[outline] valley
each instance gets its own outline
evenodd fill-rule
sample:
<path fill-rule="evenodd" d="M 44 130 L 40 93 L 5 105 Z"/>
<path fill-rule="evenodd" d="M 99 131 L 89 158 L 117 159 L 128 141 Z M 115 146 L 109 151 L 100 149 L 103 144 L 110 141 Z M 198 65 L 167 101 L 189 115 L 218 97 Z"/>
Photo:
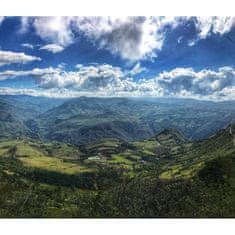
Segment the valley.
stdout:
<path fill-rule="evenodd" d="M 176 100 L 170 102 L 165 99 L 155 100 L 141 100 L 121 98 L 90 98 L 84 97 L 68 100 L 54 100 L 40 103 L 40 97 L 36 99 L 24 98 L 18 97 L 17 106 L 6 97 L 1 101 L 0 125 L 1 129 L 0 148 L 0 217 L 74 217 L 79 218 L 130 217 L 155 217 L 235 217 L 234 201 L 235 185 L 235 156 L 234 137 L 235 125 L 233 121 L 234 109 L 233 103 L 216 103 L 187 100 L 183 101 Z M 31 101 L 31 106 L 34 111 L 24 113 L 25 102 Z M 44 107 L 39 108 L 39 103 Z"/>
<path fill-rule="evenodd" d="M 200 140 L 211 136 L 229 124 L 235 121 L 235 102 L 221 102 L 201 101 L 186 99 L 157 98 L 153 99 L 129 98 L 105 98 L 83 97 L 68 99 L 22 96 L 0 96 L 0 129 L 2 138 L 7 137 L 23 136 L 48 141 L 55 141 L 72 144 L 77 146 L 85 144 L 89 144 L 102 139 L 113 138 L 128 141 L 133 141 L 147 139 L 169 128 L 177 130 L 190 140 Z"/>

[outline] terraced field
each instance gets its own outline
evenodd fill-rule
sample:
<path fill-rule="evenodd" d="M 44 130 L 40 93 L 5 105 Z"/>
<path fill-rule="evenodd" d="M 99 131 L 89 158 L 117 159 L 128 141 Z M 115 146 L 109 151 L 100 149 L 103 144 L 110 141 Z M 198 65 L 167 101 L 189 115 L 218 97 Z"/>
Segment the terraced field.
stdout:
<path fill-rule="evenodd" d="M 80 163 L 82 162 L 79 159 L 80 154 L 79 150 L 73 147 L 63 144 L 62 145 L 56 144 L 43 144 L 43 143 L 30 140 L 8 140 L 0 143 L 0 156 L 2 159 L 6 158 L 10 158 L 14 161 L 21 163 L 23 167 L 28 168 L 37 169 L 41 169 L 49 171 L 62 173 L 67 174 L 75 174 L 85 172 L 89 172 L 93 170 Z"/>
<path fill-rule="evenodd" d="M 113 167 L 117 169 L 122 169 L 134 175 L 137 170 L 139 171 L 145 167 L 157 166 L 161 170 L 160 179 L 166 180 L 177 179 L 185 179 L 190 178 L 196 175 L 198 171 L 204 167 L 206 162 L 221 157 L 234 156 L 235 150 L 233 143 L 233 136 L 227 129 L 221 131 L 216 135 L 210 139 L 198 142 L 189 142 L 178 132 L 172 129 L 168 129 L 153 137 L 142 141 L 127 142 L 115 139 L 107 139 L 88 145 L 84 145 L 77 147 L 70 145 L 53 142 L 47 143 L 30 139 L 5 140 L 0 142 L 0 155 L 1 159 L 10 159 L 6 162 L 12 161 L 16 164 L 20 165 L 23 170 L 41 170 L 69 175 L 84 174 L 82 173 L 96 172 L 99 167 Z M 6 167 L 3 170 L 9 170 L 10 173 L 15 171 Z M 3 163 L 2 167 L 4 167 L 4 160 Z"/>

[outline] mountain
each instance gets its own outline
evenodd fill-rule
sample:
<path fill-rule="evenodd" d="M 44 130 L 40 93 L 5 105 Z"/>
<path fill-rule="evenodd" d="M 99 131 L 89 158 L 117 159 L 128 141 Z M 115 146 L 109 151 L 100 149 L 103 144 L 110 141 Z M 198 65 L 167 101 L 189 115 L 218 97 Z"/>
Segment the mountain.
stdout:
<path fill-rule="evenodd" d="M 53 98 L 41 97 L 37 96 L 37 97 L 26 95 L 0 95 L 0 101 L 2 101 L 9 104 L 14 106 L 22 110 L 24 110 L 24 115 L 21 117 L 25 120 L 35 117 L 40 114 L 50 109 L 60 105 L 69 99 L 57 98 Z"/>
<path fill-rule="evenodd" d="M 22 95 L 0 95 L 0 138 L 5 137 L 17 137 L 24 136 L 33 137 L 37 137 L 37 133 L 33 133 L 27 125 L 27 120 L 35 117 L 49 109 L 61 104 L 66 100 L 62 99 L 54 99 L 43 97 L 37 97 Z"/>
<path fill-rule="evenodd" d="M 24 110 L 14 106 L 10 104 L 0 100 L 0 137 L 9 137 L 9 136 L 13 137 L 30 135 L 30 131 L 26 125 L 24 123 L 24 114 L 25 114 Z"/>
<path fill-rule="evenodd" d="M 34 131 L 38 132 L 47 139 L 60 141 L 78 145 L 88 143 L 105 138 L 117 138 L 125 140 L 129 140 L 145 138 L 152 135 L 152 133 L 148 126 L 141 122 L 138 118 L 139 114 L 134 113 L 141 113 L 148 106 L 141 103 L 139 104 L 134 101 L 122 98 L 94 98 L 80 97 L 82 98 L 73 99 L 38 116 L 35 120 L 31 120 L 27 122 L 28 126 Z M 130 114 L 132 109 L 133 113 Z"/>
<path fill-rule="evenodd" d="M 2 127 L 2 136 L 23 135 L 49 141 L 57 141 L 79 145 L 91 143 L 106 138 L 116 138 L 125 141 L 135 141 L 149 138 L 160 133 L 168 128 L 174 129 L 180 131 L 187 139 L 194 140 L 201 140 L 209 137 L 213 135 L 219 130 L 234 121 L 235 113 L 235 102 L 214 102 L 178 99 L 154 98 L 150 99 L 130 98 L 108 98 L 82 97 L 71 99 L 62 99 L 41 97 L 21 96 L 10 96 L 0 96 L 0 101 L 6 105 L 0 108 L 2 119 L 0 123 Z M 7 120 L 7 115 L 10 115 L 12 119 Z M 9 104 L 9 108 L 5 107 Z"/>
<path fill-rule="evenodd" d="M 235 102 L 227 102 L 217 103 L 213 102 L 177 99 L 173 101 L 170 99 L 152 99 L 118 98 L 95 98 L 81 97 L 68 100 L 60 105 L 49 110 L 26 122 L 27 126 L 34 132 L 35 132 L 44 139 L 53 140 L 79 145 L 93 142 L 105 138 L 116 138 L 129 141 L 145 139 L 155 135 L 168 128 L 176 129 L 189 139 L 193 140 L 197 140 L 209 137 L 225 126 L 234 121 L 235 113 Z"/>

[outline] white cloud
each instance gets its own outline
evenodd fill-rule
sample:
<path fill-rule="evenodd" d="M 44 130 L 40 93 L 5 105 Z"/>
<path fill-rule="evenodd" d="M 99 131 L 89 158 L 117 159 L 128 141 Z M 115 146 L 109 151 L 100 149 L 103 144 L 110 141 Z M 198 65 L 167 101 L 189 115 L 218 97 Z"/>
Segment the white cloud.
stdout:
<path fill-rule="evenodd" d="M 75 64 L 75 68 L 79 69 L 84 66 L 81 64 L 77 64 L 76 66 Z"/>
<path fill-rule="evenodd" d="M 189 46 L 191 46 L 195 45 L 196 42 L 201 39 L 205 39 L 209 37 L 213 34 L 223 35 L 231 31 L 235 24 L 235 17 L 228 16 L 226 17 L 216 16 L 212 16 L 204 17 L 206 16 L 202 16 L 198 17 L 194 17 L 192 18 L 194 22 L 197 31 L 197 38 L 193 40 L 190 41 Z"/>
<path fill-rule="evenodd" d="M 18 77 L 28 77 L 39 78 L 39 79 L 44 76 L 53 76 L 60 73 L 62 71 L 58 68 L 54 68 L 50 67 L 48 68 L 35 68 L 31 70 L 25 70 L 20 71 L 10 70 L 0 72 L 0 80 L 12 79 Z"/>
<path fill-rule="evenodd" d="M 184 94 L 192 96 L 201 96 L 199 97 L 213 96 L 217 97 L 223 95 L 227 96 L 224 89 L 234 89 L 235 85 L 235 70 L 230 67 L 220 67 L 217 71 L 209 70 L 203 70 L 196 72 L 191 68 L 178 68 L 168 72 L 162 72 L 156 79 L 156 81 L 163 90 L 165 95 L 180 95 Z"/>
<path fill-rule="evenodd" d="M 71 24 L 72 17 L 35 17 L 33 21 L 33 26 L 36 32 L 41 38 L 62 46 L 66 46 L 72 43 L 73 43 L 74 37 L 71 27 L 70 28 Z"/>
<path fill-rule="evenodd" d="M 0 25 L 1 25 L 5 18 L 4 16 L 0 16 Z"/>
<path fill-rule="evenodd" d="M 19 28 L 18 33 L 22 34 L 27 32 L 29 29 L 33 20 L 33 19 L 32 17 L 28 17 L 25 16 L 21 17 L 21 27 Z"/>
<path fill-rule="evenodd" d="M 59 69 L 64 69 L 65 68 L 67 64 L 65 63 L 60 63 L 58 66 Z"/>
<path fill-rule="evenodd" d="M 135 65 L 128 73 L 132 76 L 142 73 L 148 71 L 147 68 L 141 66 L 141 65 L 139 62 L 135 64 Z"/>
<path fill-rule="evenodd" d="M 177 43 L 180 44 L 182 42 L 183 38 L 183 36 L 179 36 L 177 40 Z"/>
<path fill-rule="evenodd" d="M 56 44 L 48 44 L 39 48 L 41 49 L 39 50 L 46 50 L 53 53 L 58 53 L 64 50 L 64 47 L 61 46 Z"/>
<path fill-rule="evenodd" d="M 24 64 L 35 61 L 39 61 L 42 59 L 40 58 L 35 56 L 27 55 L 24 53 L 19 52 L 3 51 L 1 49 L 0 54 L 0 66 L 12 64 Z"/>
<path fill-rule="evenodd" d="M 140 59 L 153 58 L 157 56 L 157 51 L 161 50 L 165 37 L 165 29 L 168 25 L 173 28 L 177 26 L 180 21 L 180 18 L 174 17 L 124 17 L 120 18 L 110 17 L 77 17 L 74 21 L 74 27 L 80 32 L 90 39 L 101 48 L 104 48 L 108 50 L 113 54 L 119 55 L 124 59 L 135 61 Z"/>
<path fill-rule="evenodd" d="M 0 80 L 11 79 L 18 77 L 33 77 L 39 85 L 40 87 L 47 88 L 55 88 L 53 87 L 62 88 L 74 88 L 80 90 L 95 90 L 100 88 L 104 88 L 112 83 L 118 84 L 118 82 L 124 75 L 120 68 L 111 66 L 111 65 L 104 64 L 97 66 L 92 65 L 88 66 L 82 66 L 79 71 L 73 72 L 74 71 L 68 72 L 64 71 L 60 68 L 54 68 L 50 67 L 41 69 L 42 68 L 34 68 L 33 70 L 19 71 L 11 70 L 0 72 Z"/>
<path fill-rule="evenodd" d="M 34 49 L 34 46 L 32 44 L 28 43 L 24 43 L 22 44 L 21 45 L 21 46 L 26 48 L 33 49 Z"/>
<path fill-rule="evenodd" d="M 103 48 L 108 50 L 113 54 L 121 56 L 124 59 L 134 61 L 142 59 L 150 59 L 156 57 L 159 50 L 161 50 L 165 37 L 165 33 L 166 27 L 175 28 L 181 21 L 181 17 L 81 17 L 77 17 L 22 17 L 22 27 L 21 32 L 26 32 L 32 26 L 37 34 L 43 39 L 52 43 L 65 47 L 75 42 L 77 33 L 82 34 L 94 43 L 99 48 Z"/>
<path fill-rule="evenodd" d="M 77 96 L 81 95 L 94 96 L 165 96 L 180 97 L 217 100 L 222 99 L 234 99 L 235 81 L 235 70 L 230 67 L 222 67 L 215 71 L 211 70 L 207 70 L 195 71 L 191 68 L 177 68 L 173 70 L 163 72 L 151 79 L 147 79 L 135 80 L 119 67 L 115 67 L 107 64 L 96 64 L 87 66 L 80 65 L 78 71 L 64 71 L 61 67 L 53 68 L 36 68 L 30 71 L 8 71 L 0 72 L 0 80 L 7 79 L 12 79 L 18 77 L 33 77 L 41 91 L 45 90 L 45 93 L 56 92 L 55 96 L 63 96 L 66 91 L 68 96 Z"/>
<path fill-rule="evenodd" d="M 96 91 L 104 89 L 114 86 L 119 84 L 124 75 L 120 68 L 111 66 L 111 65 L 104 64 L 96 66 L 94 65 L 80 67 L 79 71 L 73 72 L 68 72 L 62 71 L 57 70 L 53 75 L 45 75 L 41 77 L 39 83 L 40 87 L 47 88 L 51 88 L 55 87 L 62 88 L 70 88 L 78 90 L 92 91 Z"/>
<path fill-rule="evenodd" d="M 203 39 L 207 37 L 212 33 L 221 35 L 226 33 L 229 32 L 234 25 L 235 21 L 235 17 L 219 17 L 215 16 L 213 17 L 196 17 L 196 19 L 195 23 L 196 27 L 199 31 L 199 38 Z"/>
<path fill-rule="evenodd" d="M 79 92 L 73 91 L 66 89 L 60 89 L 56 88 L 52 89 L 46 89 L 48 90 L 37 88 L 38 89 L 22 88 L 3 87 L 0 87 L 0 95 L 24 95 L 37 96 L 56 97 L 61 98 L 59 97 L 68 98 L 80 96 L 85 95 L 87 94 L 85 92 L 84 94 Z"/>
<path fill-rule="evenodd" d="M 195 44 L 198 40 L 207 38 L 213 34 L 217 34 L 222 35 L 229 32 L 234 27 L 235 21 L 235 17 L 80 17 L 60 17 L 22 17 L 22 24 L 20 32 L 27 32 L 32 26 L 37 35 L 38 35 L 44 40 L 52 44 L 55 44 L 64 47 L 76 42 L 77 36 L 78 34 L 82 34 L 94 43 L 98 49 L 102 48 L 111 52 L 112 54 L 117 55 L 126 60 L 135 61 L 146 59 L 152 59 L 157 57 L 158 53 L 162 48 L 166 37 L 166 31 L 175 29 L 178 26 L 188 22 L 193 22 L 197 31 L 196 38 L 190 41 L 189 45 L 191 46 Z M 178 42 L 182 42 L 182 35 L 178 37 Z"/>

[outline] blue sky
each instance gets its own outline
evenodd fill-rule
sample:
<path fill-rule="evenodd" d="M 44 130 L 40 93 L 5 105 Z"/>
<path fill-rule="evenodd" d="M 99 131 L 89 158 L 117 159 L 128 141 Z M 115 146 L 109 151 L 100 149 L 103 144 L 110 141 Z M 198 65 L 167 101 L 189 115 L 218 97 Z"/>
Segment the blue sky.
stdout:
<path fill-rule="evenodd" d="M 0 94 L 21 94 L 71 97 L 83 95 L 92 96 L 160 96 L 220 100 L 228 100 L 235 99 L 235 17 L 229 17 L 99 17 L 0 17 Z"/>

